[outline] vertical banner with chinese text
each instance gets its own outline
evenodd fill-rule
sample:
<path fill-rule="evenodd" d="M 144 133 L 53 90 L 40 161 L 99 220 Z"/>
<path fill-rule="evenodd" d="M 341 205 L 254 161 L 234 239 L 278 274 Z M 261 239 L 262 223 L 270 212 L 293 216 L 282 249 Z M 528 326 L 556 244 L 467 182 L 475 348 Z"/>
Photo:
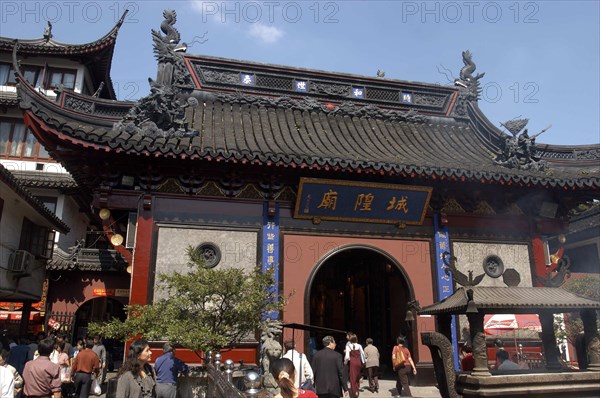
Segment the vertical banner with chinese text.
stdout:
<path fill-rule="evenodd" d="M 450 252 L 450 243 L 449 239 L 448 228 L 446 225 L 440 227 L 439 220 L 439 215 L 434 212 L 433 219 L 434 228 L 435 230 L 434 239 L 436 258 L 436 274 L 438 282 L 438 302 L 453 294 L 453 286 L 451 276 L 446 274 L 445 270 L 446 266 L 443 260 L 443 252 Z M 459 370 L 458 355 L 458 344 L 456 329 L 456 316 L 452 315 L 451 331 L 452 335 L 452 342 L 454 349 L 454 365 L 456 370 Z"/>
<path fill-rule="evenodd" d="M 270 206 L 275 206 L 275 214 L 269 217 L 269 203 L 265 203 L 263 210 L 262 252 L 262 271 L 265 272 L 269 269 L 274 269 L 274 279 L 275 283 L 273 287 L 273 293 L 277 298 L 279 286 L 279 208 L 278 204 L 271 204 Z M 276 311 L 271 313 L 265 314 L 265 318 L 278 319 L 278 314 Z"/>

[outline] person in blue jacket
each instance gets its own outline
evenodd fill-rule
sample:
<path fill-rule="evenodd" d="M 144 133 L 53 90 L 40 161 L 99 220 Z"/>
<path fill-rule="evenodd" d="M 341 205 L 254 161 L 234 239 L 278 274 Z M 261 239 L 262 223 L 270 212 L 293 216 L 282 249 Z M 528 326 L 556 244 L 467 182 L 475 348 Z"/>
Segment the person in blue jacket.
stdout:
<path fill-rule="evenodd" d="M 165 343 L 163 347 L 163 355 L 158 357 L 154 365 L 156 376 L 156 385 L 155 389 L 156 393 L 156 398 L 177 398 L 177 378 L 180 373 L 187 374 L 189 371 L 189 367 L 181 360 L 175 356 L 175 350 L 170 343 Z"/>

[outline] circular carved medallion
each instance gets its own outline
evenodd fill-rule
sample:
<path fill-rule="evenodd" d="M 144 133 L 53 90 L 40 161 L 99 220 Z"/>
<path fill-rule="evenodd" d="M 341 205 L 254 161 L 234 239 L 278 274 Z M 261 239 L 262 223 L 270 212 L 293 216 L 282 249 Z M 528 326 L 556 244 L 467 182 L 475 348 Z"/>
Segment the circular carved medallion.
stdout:
<path fill-rule="evenodd" d="M 504 265 L 502 260 L 498 256 L 494 255 L 490 255 L 485 258 L 483 265 L 483 269 L 487 275 L 493 278 L 499 278 L 503 274 L 504 270 Z"/>
<path fill-rule="evenodd" d="M 196 251 L 201 257 L 204 261 L 204 268 L 212 268 L 216 266 L 220 262 L 221 258 L 221 252 L 219 248 L 216 244 L 209 242 L 204 242 L 196 247 Z"/>

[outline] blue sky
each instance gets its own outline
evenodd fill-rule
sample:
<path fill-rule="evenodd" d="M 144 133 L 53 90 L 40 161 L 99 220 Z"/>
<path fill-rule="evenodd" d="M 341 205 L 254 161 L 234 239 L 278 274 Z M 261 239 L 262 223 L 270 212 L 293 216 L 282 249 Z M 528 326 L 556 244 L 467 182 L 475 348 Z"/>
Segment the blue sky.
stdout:
<path fill-rule="evenodd" d="M 178 16 L 177 27 L 190 53 L 371 76 L 379 69 L 385 70 L 387 78 L 430 83 L 451 84 L 462 66 L 461 51 L 468 49 L 473 53 L 478 72 L 485 72 L 480 107 L 495 125 L 518 116 L 530 118 L 529 133 L 535 133 L 552 124 L 551 128 L 537 139 L 538 143 L 579 145 L 600 143 L 600 1 L 313 1 L 114 1 L 56 1 L 28 2 L 3 0 L 0 4 L 0 36 L 32 38 L 41 36 L 47 20 L 52 20 L 54 38 L 62 42 L 81 43 L 95 40 L 111 29 L 125 7 L 131 11 L 120 32 L 113 62 L 112 77 L 120 99 L 136 99 L 148 93 L 147 78 L 156 76 L 156 62 L 153 57 L 150 29 L 159 29 L 163 8 L 174 8 Z"/>

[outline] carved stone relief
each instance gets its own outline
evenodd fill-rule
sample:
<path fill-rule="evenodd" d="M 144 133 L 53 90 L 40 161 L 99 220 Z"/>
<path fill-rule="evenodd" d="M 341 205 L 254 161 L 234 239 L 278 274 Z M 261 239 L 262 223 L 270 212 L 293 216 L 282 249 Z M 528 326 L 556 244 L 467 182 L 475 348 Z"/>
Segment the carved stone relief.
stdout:
<path fill-rule="evenodd" d="M 489 243 L 457 242 L 455 241 L 452 246 L 454 254 L 458 260 L 456 265 L 457 269 L 465 273 L 471 270 L 476 272 L 482 269 L 485 259 L 492 255 L 502 259 L 502 262 L 517 270 L 521 277 L 521 286 L 532 286 L 532 277 L 530 263 L 528 246 L 525 244 L 499 244 Z M 479 286 L 491 286 L 504 287 L 505 285 L 501 278 L 484 278 L 481 282 Z"/>
<path fill-rule="evenodd" d="M 439 107 L 443 106 L 446 100 L 446 96 L 442 96 L 430 94 L 424 94 L 414 93 L 413 100 L 415 105 L 422 105 L 426 106 Z"/>
<path fill-rule="evenodd" d="M 65 102 L 65 107 L 73 110 L 90 114 L 94 112 L 94 105 L 92 102 L 73 97 L 67 95 Z"/>
<path fill-rule="evenodd" d="M 196 66 L 196 70 L 198 71 L 200 75 L 202 80 L 206 82 L 226 84 L 234 84 L 236 85 L 240 83 L 240 77 L 239 73 L 232 72 L 228 71 L 220 71 L 204 69 Z"/>

